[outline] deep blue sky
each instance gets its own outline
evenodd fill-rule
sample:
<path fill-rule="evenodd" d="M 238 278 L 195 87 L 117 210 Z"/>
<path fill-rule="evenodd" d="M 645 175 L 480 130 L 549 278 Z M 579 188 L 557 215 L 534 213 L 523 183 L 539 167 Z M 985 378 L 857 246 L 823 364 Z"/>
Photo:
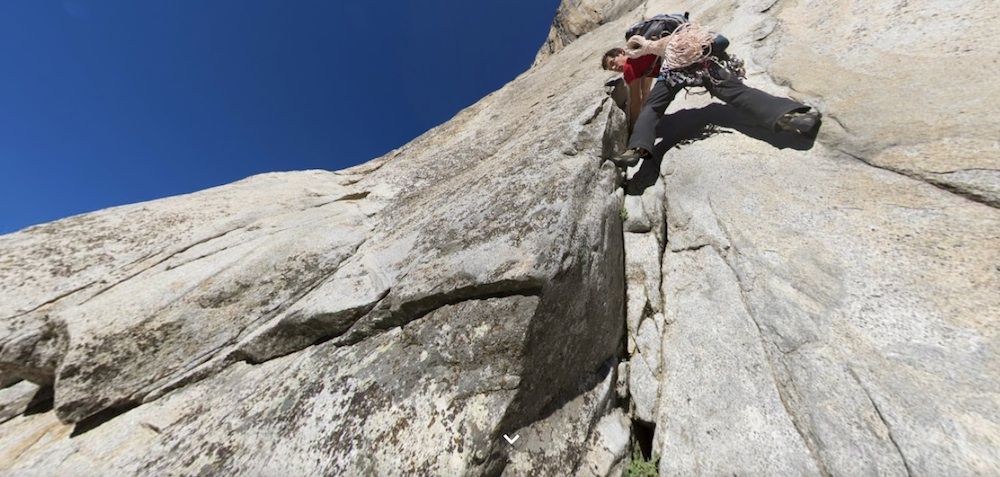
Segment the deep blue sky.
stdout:
<path fill-rule="evenodd" d="M 0 233 L 96 209 L 194 191 L 230 182 L 260 172 L 319 168 L 335 170 L 369 160 L 399 146 L 450 117 L 527 69 L 546 35 L 559 0 L 384 0 L 380 1 L 310 0 L 1 0 L 0 5 Z"/>

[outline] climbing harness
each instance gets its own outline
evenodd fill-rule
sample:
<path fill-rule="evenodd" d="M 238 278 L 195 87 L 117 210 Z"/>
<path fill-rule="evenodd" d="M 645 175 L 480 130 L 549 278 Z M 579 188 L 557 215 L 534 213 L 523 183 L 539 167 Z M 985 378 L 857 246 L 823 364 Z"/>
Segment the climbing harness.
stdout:
<path fill-rule="evenodd" d="M 712 56 L 696 64 L 678 69 L 661 69 L 658 79 L 665 81 L 670 87 L 702 87 L 708 82 L 714 85 L 720 84 L 725 78 L 719 77 L 723 69 L 730 75 L 739 79 L 746 79 L 745 64 L 743 60 L 734 55 L 725 55 L 724 59 Z"/>

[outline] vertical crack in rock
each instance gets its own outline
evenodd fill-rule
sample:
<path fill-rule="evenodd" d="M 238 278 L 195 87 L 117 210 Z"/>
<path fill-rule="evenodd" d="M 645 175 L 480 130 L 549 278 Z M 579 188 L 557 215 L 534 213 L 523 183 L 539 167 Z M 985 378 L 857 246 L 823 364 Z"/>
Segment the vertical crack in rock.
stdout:
<path fill-rule="evenodd" d="M 776 343 L 769 339 L 758 319 L 748 296 L 749 287 L 745 282 L 743 275 L 738 270 L 733 257 L 739 254 L 731 233 L 721 220 L 709 198 L 708 203 L 714 219 L 725 237 L 727 243 L 724 248 L 716 244 L 711 245 L 712 250 L 719 256 L 729 269 L 737 286 L 742 306 L 757 331 L 760 344 L 765 353 L 768 369 L 775 387 L 775 391 L 784 410 L 820 472 L 824 476 L 832 475 L 821 456 L 811 430 L 797 413 L 791 403 L 792 398 L 788 386 L 795 387 L 794 380 L 789 373 L 785 373 L 787 377 L 787 381 L 775 371 L 775 362 L 782 367 L 786 366 L 781 356 L 794 352 L 798 348 L 785 352 Z M 777 354 L 771 350 L 778 350 Z"/>
<path fill-rule="evenodd" d="M 623 324 L 624 332 L 621 354 L 622 370 L 620 397 L 629 423 L 628 438 L 624 458 L 627 462 L 638 445 L 645 460 L 651 459 L 655 451 L 653 447 L 663 369 L 661 351 L 663 327 L 662 262 L 666 244 L 665 197 L 662 187 L 664 179 L 660 171 L 660 161 L 645 160 L 639 166 L 623 171 L 621 215 L 617 218 L 622 221 L 625 287 L 623 299 L 626 307 Z M 602 156 L 609 159 L 623 152 L 628 138 L 628 121 L 623 115 L 609 118 L 603 139 Z M 625 85 L 618 80 L 610 93 L 611 98 L 623 98 L 627 96 L 619 91 Z M 625 104 L 617 103 L 618 108 L 611 108 L 613 113 L 622 111 Z"/>
<path fill-rule="evenodd" d="M 601 437 L 597 434 L 601 431 L 599 428 L 604 418 L 612 416 L 615 409 L 620 409 L 621 403 L 617 401 L 617 397 L 614 388 L 615 382 L 611 381 L 607 397 L 607 402 L 603 403 L 604 410 L 597 416 L 589 422 L 585 434 L 593 446 L 595 437 Z M 616 356 L 606 364 L 609 377 L 613 376 L 617 379 L 616 373 L 618 365 L 621 361 L 621 356 Z M 587 464 L 585 458 L 580 458 L 573 466 L 571 475 L 581 475 L 581 467 Z M 626 445 L 625 456 L 627 456 L 627 447 Z M 612 477 L 609 473 L 607 477 Z M 599 382 L 597 386 L 602 385 Z"/>
<path fill-rule="evenodd" d="M 606 96 L 594 110 L 593 113 L 583 120 L 581 124 L 583 126 L 589 125 L 603 112 L 605 105 L 609 102 L 610 98 Z"/>
<path fill-rule="evenodd" d="M 765 13 L 769 11 L 775 6 L 779 3 L 779 0 L 772 0 L 771 2 L 764 6 L 759 10 L 759 13 Z"/>
<path fill-rule="evenodd" d="M 524 367 L 518 389 L 493 432 L 494 437 L 483 459 L 486 475 L 552 474 L 565 472 L 579 465 L 596 422 L 608 414 L 614 401 L 618 353 L 622 330 L 620 316 L 624 310 L 624 263 L 621 222 L 618 218 L 621 203 L 620 184 L 609 164 L 592 170 L 609 195 L 588 194 L 586 201 L 577 208 L 572 224 L 563 241 L 580 244 L 580 248 L 572 248 L 573 260 L 561 259 L 562 266 L 545 285 L 543 293 L 525 334 L 527 339 L 521 359 Z M 528 442 L 538 442 L 531 451 L 512 455 L 500 436 L 512 432 L 524 432 Z M 539 436 L 567 434 L 564 441 L 557 443 Z"/>
<path fill-rule="evenodd" d="M 635 445 L 639 446 L 642 455 L 645 460 L 651 460 L 655 454 L 654 443 L 654 439 L 656 428 L 655 423 L 646 423 L 637 419 L 632 419 L 632 438 Z"/>
<path fill-rule="evenodd" d="M 895 437 L 890 424 L 885 418 L 879 406 L 872 397 L 870 392 L 854 370 L 849 367 L 848 372 L 863 391 L 867 400 L 871 405 L 876 415 L 885 427 L 889 439 L 899 456 L 904 466 L 907 476 L 915 475 L 912 468 Z"/>
<path fill-rule="evenodd" d="M 275 247 L 295 250 L 311 239 L 351 232 L 329 243 L 339 252 L 357 245 L 361 222 L 394 232 L 375 239 L 398 247 L 357 269 L 343 270 L 343 257 L 320 253 L 263 261 L 261 268 L 281 268 L 280 293 L 245 296 L 259 270 L 219 275 L 229 257 L 238 262 L 255 227 L 214 242 L 236 228 L 189 244 L 178 243 L 148 254 L 53 299 L 55 285 L 5 314 L 35 307 L 11 324 L 21 340 L 2 352 L 44 373 L 65 354 L 66 324 L 55 319 L 68 302 L 88 302 L 86 328 L 72 337 L 94 346 L 76 353 L 106 353 L 102 373 L 80 369 L 87 357 L 62 364 L 73 399 L 99 403 L 65 439 L 54 412 L 3 423 L 20 434 L 15 442 L 0 436 L 15 472 L 60 473 L 80 462 L 100 473 L 263 473 L 496 474 L 563 464 L 559 470 L 588 475 L 582 451 L 603 426 L 627 432 L 646 457 L 666 451 L 660 470 L 695 455 L 676 469 L 757 465 L 767 471 L 784 450 L 792 459 L 785 473 L 840 474 L 845 461 L 878 455 L 876 470 L 913 473 L 900 444 L 904 444 L 916 470 L 931 462 L 944 473 L 987 473 L 997 462 L 978 447 L 991 428 L 965 422 L 967 403 L 949 400 L 949 386 L 987 412 L 996 407 L 984 391 L 988 369 L 974 353 L 990 328 L 965 308 L 994 309 L 995 301 L 930 303 L 926 295 L 967 298 L 959 280 L 932 289 L 905 283 L 874 289 L 863 272 L 850 298 L 871 292 L 892 298 L 848 303 L 853 309 L 820 308 L 821 319 L 857 324 L 839 313 L 865 308 L 867 339 L 878 339 L 920 369 L 948 368 L 939 394 L 915 394 L 943 411 L 894 407 L 895 397 L 925 383 L 883 387 L 877 363 L 850 370 L 863 391 L 823 392 L 850 379 L 825 376 L 810 354 L 843 343 L 786 328 L 782 306 L 770 307 L 772 279 L 803 294 L 814 290 L 768 263 L 799 265 L 799 257 L 779 246 L 757 251 L 756 231 L 739 215 L 766 212 L 787 193 L 819 202 L 890 198 L 900 178 L 837 160 L 832 151 L 857 139 L 857 160 L 993 207 L 992 167 L 980 157 L 925 169 L 910 159 L 937 160 L 907 140 L 932 128 L 953 131 L 984 116 L 975 103 L 951 100 L 969 114 L 933 104 L 947 92 L 918 105 L 930 115 L 915 114 L 908 103 L 867 95 L 848 59 L 882 54 L 865 44 L 887 30 L 879 22 L 892 5 L 865 6 L 865 13 L 822 24 L 781 1 L 765 0 L 759 5 L 706 4 L 700 13 L 752 49 L 765 75 L 786 76 L 781 63 L 791 63 L 802 90 L 830 111 L 851 138 L 801 155 L 755 150 L 752 142 L 702 141 L 683 153 L 692 170 L 659 173 L 646 187 L 662 187 L 669 176 L 682 201 L 702 201 L 668 218 L 644 199 L 667 201 L 666 193 L 629 192 L 604 164 L 593 178 L 594 164 L 623 152 L 628 125 L 614 98 L 595 99 L 605 72 L 595 71 L 600 50 L 620 38 L 628 19 L 662 5 L 642 0 L 565 0 L 532 69 L 450 121 L 380 159 L 323 178 L 316 173 L 288 175 L 277 189 L 260 189 L 247 180 L 247 197 L 219 190 L 220 207 L 196 213 L 182 207 L 174 219 L 204 221 L 183 236 L 210 234 L 233 226 L 218 217 L 273 200 L 275 190 L 297 190 L 276 200 L 276 209 L 310 211 L 316 235 Z M 762 217 L 760 234 L 808 225 L 854 260 L 882 250 L 900 254 L 906 273 L 918 267 L 913 257 L 936 246 L 972 251 L 919 257 L 927 276 L 953 262 L 973 272 L 969 282 L 993 286 L 995 264 L 984 233 L 968 234 L 992 211 L 922 186 L 906 207 L 929 203 L 918 222 L 871 237 L 842 221 L 843 208 L 805 205 L 799 217 Z M 546 437 L 563 425 L 577 440 L 522 467 L 500 436 L 516 429 Z M 187 266 L 160 286 L 179 290 L 118 309 L 116 299 L 144 286 L 148 270 L 192 264 L 215 281 L 192 293 Z M 916 321 L 921 313 L 950 318 L 947 342 L 920 341 L 913 330 L 876 335 L 893 312 Z M 878 58 L 901 71 L 899 88 L 924 87 L 936 80 L 919 58 Z M 940 453 L 910 429 L 911 414 L 955 426 L 938 434 L 956 441 Z M 368 197 L 369 192 L 392 205 L 382 214 L 362 207 L 348 220 L 336 220 L 328 211 Z M 887 194 L 844 198 L 824 186 L 853 187 L 844 171 L 865 170 L 858 183 Z M 740 405 L 750 418 L 729 429 L 748 440 L 734 443 L 725 428 Z M 973 39 L 992 32 L 958 9 Z M 905 157 L 889 158 L 869 152 L 897 141 Z M 876 433 L 878 447 L 832 432 Z M 699 324 L 700 309 L 716 310 L 718 329 Z M 443 246 L 430 253 L 406 245 L 413 237 Z M 509 252 L 520 255 L 514 269 L 490 261 Z M 675 251 L 667 246 L 665 219 L 678 234 Z M 931 224 L 941 224 L 955 240 L 940 242 Z M 628 255 L 657 266 L 656 272 L 625 262 Z M 734 194 L 718 211 L 706 197 Z M 804 158 L 824 174 L 795 171 Z M 897 47 L 907 47 L 907 31 L 894 29 Z M 804 56 L 820 66 L 809 71 L 795 67 Z M 836 43 L 847 30 L 857 51 Z M 755 155 L 755 167 L 725 170 Z M 614 376 L 632 369 L 618 393 Z M 501 221 L 525 230 L 484 227 Z M 915 19 L 913 12 L 895 9 L 898 18 Z M 36 407 L 45 413 L 53 406 L 50 397 Z M 830 48 L 813 48 L 811 33 Z M 769 88 L 791 83 L 763 78 Z M 882 225 L 873 214 L 862 227 Z M 425 213 L 437 220 L 407 222 Z M 122 328 L 103 329 L 104 317 Z M 952 50 L 931 61 L 951 61 Z M 952 343 L 972 344 L 960 354 Z M 177 293 L 192 299 L 179 307 Z M 944 335 L 925 327 L 931 339 Z M 792 234 L 773 238 L 794 243 Z"/>

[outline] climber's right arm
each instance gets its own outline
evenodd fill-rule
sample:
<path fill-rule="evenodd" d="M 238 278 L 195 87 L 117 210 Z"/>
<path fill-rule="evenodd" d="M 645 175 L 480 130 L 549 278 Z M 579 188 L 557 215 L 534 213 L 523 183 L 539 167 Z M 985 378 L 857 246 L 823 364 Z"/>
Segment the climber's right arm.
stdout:
<path fill-rule="evenodd" d="M 624 51 L 627 56 L 631 58 L 638 58 L 649 54 L 662 55 L 670 38 L 669 36 L 656 40 L 649 40 L 641 36 L 636 35 L 627 40 Z"/>
<path fill-rule="evenodd" d="M 629 94 L 628 108 L 629 128 L 631 132 L 632 127 L 636 122 L 646 95 L 643 90 L 643 78 L 639 77 L 628 84 Z"/>

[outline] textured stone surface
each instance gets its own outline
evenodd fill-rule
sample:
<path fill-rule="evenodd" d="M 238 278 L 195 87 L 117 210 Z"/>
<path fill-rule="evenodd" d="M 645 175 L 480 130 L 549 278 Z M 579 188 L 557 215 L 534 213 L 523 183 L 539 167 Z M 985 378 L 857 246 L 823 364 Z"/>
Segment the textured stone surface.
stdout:
<path fill-rule="evenodd" d="M 942 3 L 766 2 L 646 2 L 643 15 L 682 10 L 733 40 L 732 51 L 749 60 L 750 84 L 775 94 L 792 96 L 821 108 L 827 118 L 815 144 L 753 127 L 737 112 L 702 98 L 680 95 L 660 127 L 662 163 L 630 169 L 626 193 L 626 270 L 645 270 L 651 235 L 663 232 L 650 224 L 648 210 L 665 207 L 667 243 L 662 265 L 662 371 L 651 373 L 649 333 L 637 333 L 640 303 L 650 303 L 649 273 L 627 272 L 629 331 L 644 336 L 629 346 L 629 383 L 635 419 L 656 403 L 654 451 L 662 455 L 661 474 L 989 475 L 1000 472 L 1000 393 L 995 376 L 1000 375 L 1000 220 L 996 192 L 1000 187 L 1000 156 L 994 131 L 1000 129 L 992 106 L 1000 96 L 994 84 L 976 88 L 978 70 L 957 65 L 971 57 L 980 65 L 998 60 L 996 9 L 979 2 Z"/>
<path fill-rule="evenodd" d="M 33 399 L 40 389 L 38 385 L 27 381 L 21 381 L 0 390 L 0 424 L 25 412 L 28 408 Z"/>
<path fill-rule="evenodd" d="M 604 419 L 623 415 L 620 409 L 615 409 L 613 413 L 608 414 L 614 404 L 614 385 L 616 381 L 613 365 L 609 362 L 607 367 L 593 377 L 597 384 L 543 419 L 511 434 L 519 436 L 510 449 L 510 462 L 504 470 L 503 475 L 514 476 L 557 475 L 576 475 L 582 472 L 581 468 L 596 467 L 613 467 L 620 458 L 618 444 L 621 435 L 608 436 L 609 425 Z M 602 420 L 595 422 L 593 416 L 603 416 Z M 627 445 L 628 428 L 626 424 L 625 432 Z"/>
<path fill-rule="evenodd" d="M 958 2 L 935 0 L 901 3 L 842 0 L 834 3 L 806 1 L 779 7 L 774 14 L 778 27 L 763 41 L 769 45 L 773 75 L 802 94 L 820 98 L 831 114 L 830 140 L 837 148 L 877 166 L 889 168 L 1000 207 L 1000 159 L 994 99 L 1000 98 L 1000 83 L 982 80 L 982 68 L 1000 58 L 1000 10 L 989 0 L 965 0 Z M 798 65 L 820 61 L 820 65 L 802 69 Z M 826 12 L 840 7 L 844 14 L 831 15 Z"/>
<path fill-rule="evenodd" d="M 18 416 L 0 425 L 0 473 L 50 475 L 207 473 L 609 475 L 622 471 L 631 419 L 656 426 L 652 445 L 663 475 L 992 475 L 1000 473 L 1000 245 L 997 89 L 975 67 L 999 59 L 997 10 L 984 2 L 565 1 L 533 69 L 444 124 L 386 156 L 346 171 L 270 174 L 186 196 L 88 213 L 0 238 L 0 312 L 0 375 L 55 387 L 54 411 Z M 611 75 L 596 69 L 600 53 L 620 42 L 625 27 L 645 14 L 684 11 L 732 39 L 731 51 L 747 59 L 750 85 L 816 105 L 827 118 L 815 142 L 751 127 L 741 115 L 704 97 L 680 95 L 660 129 L 659 159 L 628 170 L 627 183 L 602 160 L 621 150 L 626 125 L 600 86 Z M 519 448 L 502 441 L 503 433 L 523 433 Z"/>
<path fill-rule="evenodd" d="M 794 437 L 813 454 L 817 468 L 836 473 L 990 474 L 998 468 L 996 411 L 999 407 L 997 319 L 1000 314 L 1000 247 L 1000 214 L 997 210 L 900 175 L 863 165 L 818 145 L 806 157 L 734 136 L 695 144 L 668 158 L 669 250 L 664 259 L 664 285 L 669 325 L 664 338 L 666 385 L 660 408 L 661 441 L 665 453 L 690 453 L 701 447 L 715 449 L 696 464 L 705 467 L 732 446 L 723 442 L 674 447 L 688 435 L 700 435 L 708 414 L 730 424 L 753 415 L 739 409 L 768 406 L 768 413 L 788 414 L 781 431 L 770 432 L 767 439 L 740 441 L 740 448 Z M 754 383 L 754 393 L 740 392 L 735 382 Z M 675 461 L 663 463 L 662 470 L 682 471 Z M 800 454 L 783 462 L 799 467 Z M 701 394 L 717 384 L 720 393 Z M 784 472 L 774 458 L 771 470 Z"/>
<path fill-rule="evenodd" d="M 1000 83 L 982 80 L 983 70 L 1000 58 L 1000 12 L 990 0 L 924 0 L 903 2 L 850 0 L 781 2 L 774 0 L 733 1 L 653 0 L 645 3 L 645 15 L 666 11 L 690 11 L 692 16 L 733 40 L 730 50 L 751 61 L 750 73 L 765 75 L 770 81 L 796 96 L 820 107 L 827 117 L 819 140 L 833 148 L 877 167 L 884 167 L 995 206 L 1000 206 L 1000 158 L 997 134 L 1000 124 L 995 112 L 996 98 L 1000 98 Z"/>
<path fill-rule="evenodd" d="M 629 16 L 633 22 L 639 20 L 638 12 L 633 10 L 642 4 L 644 0 L 562 0 L 558 8 L 547 38 L 537 55 L 535 61 L 536 66 L 581 36 L 593 30 L 601 25 L 615 20 L 623 16 Z M 620 36 L 624 36 L 625 28 L 620 28 Z"/>
<path fill-rule="evenodd" d="M 203 192 L 81 215 L 0 237 L 0 372 L 54 387 L 53 411 L 13 418 L 0 429 L 0 472 L 70 475 L 229 472 L 252 474 L 477 474 L 502 472 L 512 460 L 501 434 L 531 427 L 592 393 L 599 370 L 614 369 L 625 328 L 620 175 L 603 160 L 621 143 L 622 114 L 602 93 L 606 73 L 591 67 L 596 55 L 585 45 L 568 48 L 440 126 L 386 156 L 349 170 L 267 174 Z M 529 468 L 578 467 L 593 426 L 613 405 L 612 376 L 600 405 L 581 406 L 562 426 L 578 435 L 566 451 L 535 455 Z"/>
<path fill-rule="evenodd" d="M 742 306 L 739 287 L 730 277 L 732 272 L 711 248 L 705 247 L 689 252 L 667 254 L 665 266 L 668 278 L 665 296 L 671 304 L 667 311 L 676 316 L 665 335 L 664 365 L 670 378 L 663 383 L 656 448 L 663 455 L 659 469 L 666 475 L 686 474 L 694 470 L 707 474 L 797 475 L 817 474 L 819 470 L 785 410 L 771 374 L 767 370 L 769 365 L 753 323 Z"/>
<path fill-rule="evenodd" d="M 661 311 L 663 305 L 659 290 L 661 285 L 659 265 L 661 252 L 658 244 L 653 234 L 648 234 L 625 233 L 624 240 L 626 248 L 629 252 L 626 258 L 625 275 L 627 281 L 628 295 L 626 313 L 629 344 L 629 352 L 633 352 L 639 332 L 639 327 L 643 319 L 647 318 Z"/>
<path fill-rule="evenodd" d="M 633 417 L 644 422 L 655 422 L 656 418 L 655 412 L 658 405 L 659 381 L 655 372 L 640 353 L 632 356 L 629 362 L 629 378 L 628 382 L 630 396 L 633 404 L 632 409 Z"/>
<path fill-rule="evenodd" d="M 630 435 L 630 424 L 628 418 L 621 409 L 615 409 L 610 413 L 604 416 L 596 425 L 589 443 L 588 451 L 581 464 L 576 470 L 575 475 L 590 477 L 617 476 L 622 475 L 622 466 L 628 450 Z"/>

